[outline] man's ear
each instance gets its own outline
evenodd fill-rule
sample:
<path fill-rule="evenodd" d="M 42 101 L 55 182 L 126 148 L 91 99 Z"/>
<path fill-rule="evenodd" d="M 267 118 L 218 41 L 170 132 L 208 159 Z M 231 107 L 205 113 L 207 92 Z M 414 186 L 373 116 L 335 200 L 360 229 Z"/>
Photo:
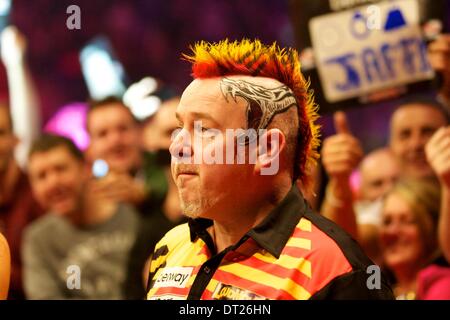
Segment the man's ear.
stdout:
<path fill-rule="evenodd" d="M 281 154 L 286 146 L 286 139 L 284 134 L 278 129 L 269 129 L 259 136 L 258 150 L 257 159 L 255 167 L 255 172 L 261 175 L 275 175 L 278 173 Z"/>

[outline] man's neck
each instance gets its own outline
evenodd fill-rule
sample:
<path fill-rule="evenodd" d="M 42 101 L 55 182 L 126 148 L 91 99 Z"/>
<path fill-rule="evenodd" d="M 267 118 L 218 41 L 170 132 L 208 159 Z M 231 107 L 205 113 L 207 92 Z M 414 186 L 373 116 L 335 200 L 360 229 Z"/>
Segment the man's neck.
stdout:
<path fill-rule="evenodd" d="M 242 208 L 236 212 L 230 212 L 224 220 L 219 221 L 215 220 L 211 231 L 217 251 L 220 252 L 230 246 L 235 244 L 250 230 L 262 222 L 269 214 L 284 198 L 290 190 L 291 186 L 286 186 L 285 188 L 281 188 L 277 194 L 269 195 L 265 197 L 260 201 L 256 203 L 253 203 L 246 208 Z"/>

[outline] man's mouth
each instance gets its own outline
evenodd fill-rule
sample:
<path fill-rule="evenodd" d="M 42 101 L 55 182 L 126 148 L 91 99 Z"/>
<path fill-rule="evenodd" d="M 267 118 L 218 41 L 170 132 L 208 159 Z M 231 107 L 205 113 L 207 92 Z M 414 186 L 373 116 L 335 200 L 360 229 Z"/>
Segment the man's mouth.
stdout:
<path fill-rule="evenodd" d="M 59 189 L 57 190 L 52 192 L 49 196 L 49 202 L 54 204 L 58 204 L 65 201 L 70 198 L 70 194 L 69 190 L 65 189 Z"/>
<path fill-rule="evenodd" d="M 179 172 L 178 174 L 177 172 L 177 177 L 188 177 L 197 176 L 198 174 L 194 172 Z"/>
<path fill-rule="evenodd" d="M 180 177 L 187 177 L 198 176 L 198 171 L 193 168 L 180 165 L 181 166 L 176 167 L 175 170 L 175 175 L 177 178 Z"/>
<path fill-rule="evenodd" d="M 409 161 L 414 164 L 418 164 L 420 165 L 427 164 L 428 162 L 426 157 L 425 154 L 416 154 L 409 157 Z"/>
<path fill-rule="evenodd" d="M 119 147 L 121 148 L 116 148 L 112 150 L 111 149 L 110 155 L 115 158 L 122 158 L 127 155 L 127 149 L 124 147 Z"/>

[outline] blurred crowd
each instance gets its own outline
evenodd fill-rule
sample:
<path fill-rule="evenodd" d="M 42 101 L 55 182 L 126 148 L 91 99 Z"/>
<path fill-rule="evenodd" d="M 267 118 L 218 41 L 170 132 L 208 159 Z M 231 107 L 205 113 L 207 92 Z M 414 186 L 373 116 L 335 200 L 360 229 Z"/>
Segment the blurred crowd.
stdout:
<path fill-rule="evenodd" d="M 111 97 L 89 102 L 85 125 L 91 142 L 83 152 L 69 138 L 41 132 L 42 106 L 26 58 L 27 42 L 22 33 L 14 27 L 7 27 L 1 35 L 1 58 L 6 70 L 11 103 L 0 105 L 0 232 L 10 245 L 11 271 L 8 299 L 141 299 L 145 297 L 148 258 L 159 239 L 175 225 L 185 222 L 180 208 L 177 189 L 171 176 L 169 149 L 172 133 L 178 127 L 175 115 L 179 97 L 175 96 L 165 99 L 153 115 L 139 122 L 121 99 Z M 370 257 L 391 279 L 395 296 L 399 299 L 450 299 L 450 145 L 450 36 L 444 34 L 428 45 L 428 57 L 433 68 L 443 76 L 442 86 L 434 97 L 411 95 L 396 107 L 390 118 L 389 132 L 379 133 L 389 137 L 388 145 L 365 154 L 357 132 L 353 132 L 345 112 L 336 112 L 333 116 L 335 134 L 324 138 L 321 149 L 321 163 L 309 173 L 314 176 L 314 190 L 310 192 L 300 185 L 312 208 L 344 228 L 363 248 Z M 0 298 L 6 298 L 6 292 L 0 292 Z"/>
<path fill-rule="evenodd" d="M 90 101 L 85 125 L 90 137 L 90 146 L 83 153 L 69 138 L 40 132 L 40 104 L 31 75 L 24 59 L 26 44 L 24 36 L 14 27 L 8 27 L 2 34 L 2 59 L 8 73 L 11 107 L 2 104 L 0 110 L 1 198 L 0 230 L 9 243 L 11 255 L 11 283 L 9 291 L 9 299 L 50 299 L 59 298 L 136 299 L 143 298 L 145 293 L 145 264 L 156 243 L 170 228 L 183 221 L 178 202 L 177 190 L 170 174 L 170 158 L 169 149 L 172 132 L 178 127 L 174 113 L 179 100 L 176 96 L 169 98 L 159 106 L 159 110 L 144 122 L 138 122 L 120 99 L 109 97 L 99 101 Z M 79 283 L 81 274 L 83 281 Z"/>

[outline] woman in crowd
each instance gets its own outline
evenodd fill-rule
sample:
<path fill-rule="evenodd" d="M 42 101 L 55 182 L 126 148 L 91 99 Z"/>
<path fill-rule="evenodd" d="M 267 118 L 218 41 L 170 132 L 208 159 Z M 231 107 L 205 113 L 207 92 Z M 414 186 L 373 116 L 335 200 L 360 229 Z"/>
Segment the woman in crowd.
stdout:
<path fill-rule="evenodd" d="M 418 276 L 421 270 L 433 264 L 442 262 L 437 242 L 437 225 L 439 217 L 440 201 L 440 186 L 434 179 L 409 179 L 399 181 L 386 197 L 384 203 L 380 236 L 383 260 L 387 271 L 392 273 L 394 294 L 399 299 L 421 299 L 417 295 L 421 286 Z"/>

